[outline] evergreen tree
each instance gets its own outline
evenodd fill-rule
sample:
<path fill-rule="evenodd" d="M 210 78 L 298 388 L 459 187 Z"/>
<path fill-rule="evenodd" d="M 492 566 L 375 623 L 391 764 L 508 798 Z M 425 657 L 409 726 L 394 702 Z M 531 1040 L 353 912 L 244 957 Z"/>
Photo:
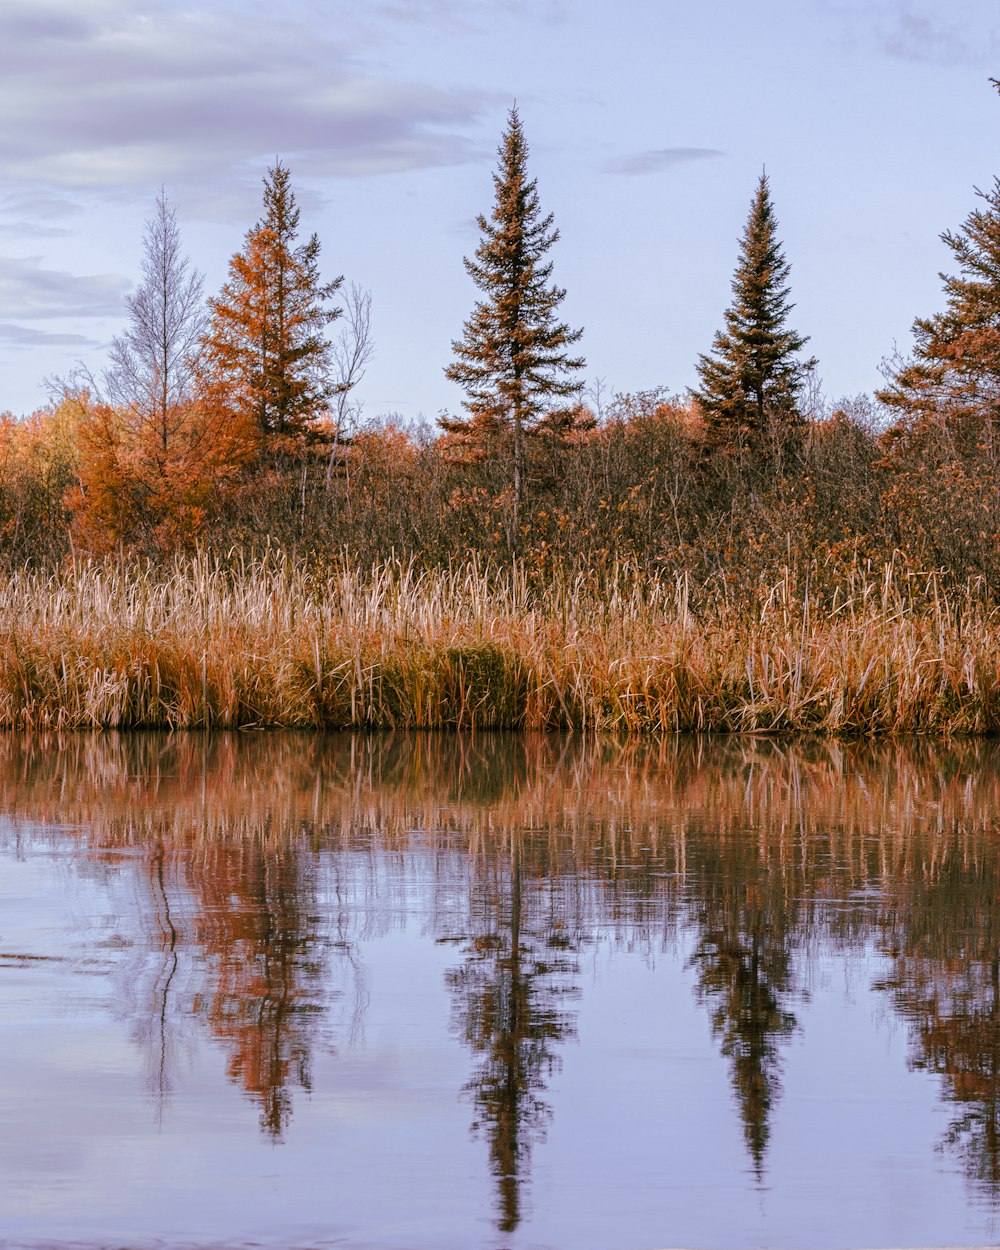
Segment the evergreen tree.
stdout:
<path fill-rule="evenodd" d="M 464 258 L 466 269 L 483 295 L 465 325 L 463 339 L 452 343 L 455 358 L 445 375 L 465 388 L 464 408 L 471 414 L 471 422 L 441 421 L 445 430 L 469 430 L 491 442 L 511 440 L 515 533 L 518 529 L 525 486 L 525 436 L 546 411 L 550 401 L 575 394 L 580 385 L 572 376 L 583 367 L 583 360 L 566 352 L 583 334 L 556 319 L 556 311 L 566 291 L 551 283 L 552 263 L 544 258 L 559 236 L 552 214 L 541 216 L 536 180 L 528 180 L 526 169 L 528 150 L 517 109 L 512 107 L 499 149 L 499 168 L 494 175 L 495 203 L 490 220 L 481 214 L 476 220 L 482 236 L 474 259 Z"/>
<path fill-rule="evenodd" d="M 243 250 L 232 257 L 228 279 L 219 296 L 210 302 L 212 317 L 206 344 L 207 373 L 210 386 L 222 403 L 254 419 L 261 433 L 299 433 L 324 409 L 337 388 L 331 377 L 331 346 L 323 331 L 341 310 L 327 306 L 343 281 L 342 276 L 327 284 L 321 281 L 318 264 L 320 245 L 316 234 L 296 247 L 300 214 L 291 188 L 289 170 L 278 161 L 264 178 L 264 216 L 247 234 Z"/>
<path fill-rule="evenodd" d="M 912 359 L 889 369 L 889 384 L 877 397 L 904 416 L 935 415 L 948 418 L 989 415 L 993 419 L 1000 417 L 1000 179 L 995 179 L 989 192 L 977 192 L 985 206 L 972 211 L 958 230 L 940 235 L 954 256 L 959 271 L 956 277 L 941 273 L 947 304 L 945 312 L 914 321 L 915 348 Z"/>
<path fill-rule="evenodd" d="M 740 258 L 732 281 L 733 301 L 725 313 L 725 329 L 716 334 L 711 354 L 699 357 L 700 389 L 694 393 L 715 443 L 732 443 L 762 429 L 769 418 L 776 417 L 791 424 L 798 419 L 797 400 L 808 371 L 815 367 L 815 360 L 802 361 L 796 358 L 808 339 L 788 329 L 786 323 L 791 308 L 788 282 L 790 269 L 776 235 L 777 226 L 766 175 L 762 173 L 740 244 Z"/>

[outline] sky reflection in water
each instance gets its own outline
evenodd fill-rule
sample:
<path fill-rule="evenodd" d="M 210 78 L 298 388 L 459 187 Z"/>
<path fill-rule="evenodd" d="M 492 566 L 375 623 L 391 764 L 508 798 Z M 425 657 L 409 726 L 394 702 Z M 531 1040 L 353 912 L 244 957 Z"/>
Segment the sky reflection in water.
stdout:
<path fill-rule="evenodd" d="M 314 737 L 277 736 L 3 738 L 0 753 L 0 1244 L 342 1244 L 361 1247 L 555 1247 L 984 1245 L 1000 1233 L 1000 750 L 992 744 L 856 746 L 698 741 L 634 744 L 523 736 Z"/>

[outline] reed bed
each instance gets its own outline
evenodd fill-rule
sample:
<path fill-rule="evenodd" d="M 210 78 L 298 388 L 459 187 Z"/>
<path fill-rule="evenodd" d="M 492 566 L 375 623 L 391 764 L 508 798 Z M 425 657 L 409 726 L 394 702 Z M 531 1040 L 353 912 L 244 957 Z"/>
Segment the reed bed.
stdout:
<path fill-rule="evenodd" d="M 204 556 L 160 572 L 80 561 L 55 575 L 18 572 L 0 582 L 0 728 L 22 730 L 96 728 L 496 728 L 644 733 L 814 733 L 842 737 L 921 733 L 983 735 L 1000 730 L 1000 616 L 973 593 L 939 592 L 933 580 L 890 565 L 876 575 L 859 568 L 842 594 L 823 604 L 798 591 L 787 571 L 751 605 L 718 601 L 693 611 L 686 578 L 650 580 L 623 564 L 598 586 L 583 579 L 534 590 L 525 570 L 477 567 L 425 572 L 400 561 L 365 569 L 348 565 L 319 574 L 277 556 L 235 566 Z"/>

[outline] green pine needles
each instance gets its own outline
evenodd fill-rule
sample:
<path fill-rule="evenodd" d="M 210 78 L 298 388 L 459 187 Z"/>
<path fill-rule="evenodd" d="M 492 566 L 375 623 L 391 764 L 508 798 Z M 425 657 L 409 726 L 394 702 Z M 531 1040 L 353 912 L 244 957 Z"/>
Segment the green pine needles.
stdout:
<path fill-rule="evenodd" d="M 519 529 L 525 485 L 525 437 L 554 401 L 577 394 L 580 385 L 575 376 L 585 363 L 567 351 L 583 334 L 557 319 L 557 311 L 566 291 L 551 282 L 553 265 L 544 257 L 559 238 L 552 214 L 542 217 L 536 180 L 528 180 L 526 169 L 528 149 L 516 107 L 512 107 L 500 146 L 498 171 L 494 174 L 495 204 L 489 221 L 483 214 L 476 219 L 482 236 L 473 259 L 465 258 L 464 265 L 483 296 L 465 325 L 463 339 L 453 342 L 454 360 L 444 373 L 465 389 L 464 407 L 472 416 L 465 422 L 442 420 L 445 430 L 471 430 L 498 448 L 506 447 L 511 457 L 515 532 Z"/>
<path fill-rule="evenodd" d="M 725 313 L 725 329 L 716 334 L 711 353 L 699 358 L 700 389 L 694 392 L 713 442 L 722 445 L 734 445 L 763 430 L 771 420 L 792 424 L 799 420 L 798 401 L 806 376 L 816 363 L 814 359 L 803 361 L 797 358 L 808 339 L 789 329 L 786 324 L 791 308 L 789 282 L 790 269 L 776 235 L 777 228 L 767 176 L 762 173 L 740 244 L 740 257 L 732 281 L 733 301 Z"/>
<path fill-rule="evenodd" d="M 947 231 L 940 236 L 951 251 L 959 269 L 958 275 L 942 275 L 947 304 L 944 312 L 914 321 L 915 349 L 911 360 L 894 362 L 887 368 L 888 384 L 876 397 L 905 418 L 928 417 L 950 421 L 961 418 L 997 420 L 1000 415 L 1000 179 L 995 179 L 989 191 L 977 191 L 985 206 L 972 211 L 956 232 Z"/>

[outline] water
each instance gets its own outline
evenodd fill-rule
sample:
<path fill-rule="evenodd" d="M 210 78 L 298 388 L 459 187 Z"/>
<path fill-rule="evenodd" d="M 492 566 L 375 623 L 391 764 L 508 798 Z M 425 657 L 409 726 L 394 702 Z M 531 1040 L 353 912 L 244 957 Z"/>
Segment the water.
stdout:
<path fill-rule="evenodd" d="M 662 1247 L 982 1246 L 1000 1238 L 1000 751 L 994 743 L 869 746 L 690 741 L 638 744 L 522 736 L 311 737 L 279 736 L 0 738 L 0 1245 L 98 1247 L 344 1246 L 382 1250 L 655 1250 Z"/>

